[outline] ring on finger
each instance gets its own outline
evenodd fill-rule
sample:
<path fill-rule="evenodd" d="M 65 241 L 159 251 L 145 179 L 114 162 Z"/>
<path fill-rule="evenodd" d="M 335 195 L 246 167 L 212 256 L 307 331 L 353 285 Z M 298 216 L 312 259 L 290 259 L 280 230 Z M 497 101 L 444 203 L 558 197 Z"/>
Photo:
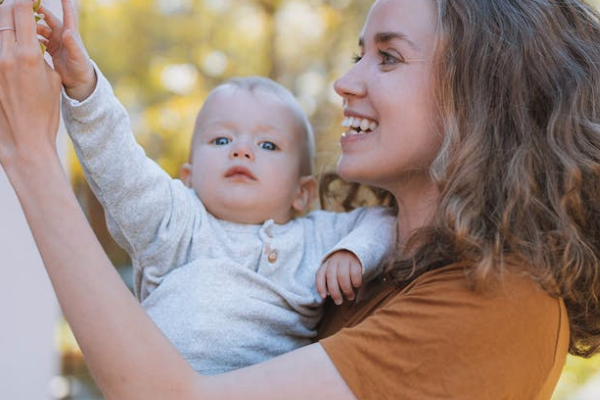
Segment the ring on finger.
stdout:
<path fill-rule="evenodd" d="M 11 27 L 1 27 L 0 30 L 0 32 L 5 31 L 12 30 L 10 31 L 15 31 L 15 28 Z"/>

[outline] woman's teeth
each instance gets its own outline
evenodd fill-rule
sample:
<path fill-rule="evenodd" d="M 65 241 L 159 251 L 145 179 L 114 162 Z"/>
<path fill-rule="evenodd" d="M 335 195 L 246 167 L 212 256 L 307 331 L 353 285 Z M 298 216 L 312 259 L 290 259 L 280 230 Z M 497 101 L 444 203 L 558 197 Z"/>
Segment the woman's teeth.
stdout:
<path fill-rule="evenodd" d="M 368 119 L 352 117 L 345 117 L 342 123 L 342 127 L 350 128 L 345 131 L 342 136 L 366 134 L 374 130 L 378 127 L 377 123 Z"/>

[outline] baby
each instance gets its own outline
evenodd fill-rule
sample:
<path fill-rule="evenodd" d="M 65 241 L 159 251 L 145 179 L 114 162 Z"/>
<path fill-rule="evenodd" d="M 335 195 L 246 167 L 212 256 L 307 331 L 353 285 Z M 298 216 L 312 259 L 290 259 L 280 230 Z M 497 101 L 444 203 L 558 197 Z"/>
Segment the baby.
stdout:
<path fill-rule="evenodd" d="M 395 246 L 394 213 L 384 208 L 361 208 L 348 213 L 314 211 L 307 214 L 315 196 L 316 182 L 312 174 L 314 150 L 313 133 L 307 118 L 290 92 L 271 80 L 256 77 L 232 79 L 213 89 L 197 116 L 188 163 L 181 168 L 181 180 L 173 179 L 147 156 L 133 137 L 127 113 L 115 97 L 107 80 L 88 58 L 80 42 L 62 47 L 70 56 L 62 59 L 54 52 L 54 63 L 65 84 L 62 106 L 64 120 L 89 183 L 105 210 L 109 229 L 114 238 L 131 255 L 134 271 L 134 293 L 155 323 L 196 370 L 204 374 L 215 374 L 257 363 L 310 343 L 322 314 L 323 299 L 328 292 L 337 303 L 342 302 L 342 293 L 350 300 L 354 295 L 353 290 L 365 280 L 375 276 L 387 252 Z M 59 23 L 49 12 L 46 19 L 51 28 Z"/>
<path fill-rule="evenodd" d="M 352 298 L 352 287 L 360 286 L 364 268 L 365 280 L 375 276 L 385 254 L 394 244 L 394 214 L 383 208 L 364 208 L 348 213 L 317 211 L 294 218 L 308 210 L 315 196 L 315 180 L 312 175 L 313 141 L 310 125 L 291 93 L 273 81 L 258 77 L 233 79 L 215 88 L 206 100 L 196 120 L 189 160 L 181 169 L 181 180 L 173 179 L 146 156 L 131 134 L 128 116 L 113 94 L 109 84 L 97 69 L 98 82 L 93 93 L 82 103 L 63 96 L 63 111 L 65 122 L 90 185 L 105 208 L 109 229 L 115 239 L 131 256 L 134 268 L 134 292 L 153 320 L 196 370 L 205 374 L 214 374 L 253 364 L 310 343 L 322 314 L 321 307 L 324 295 L 317 292 L 315 284 L 317 269 L 321 266 L 319 287 L 335 294 L 334 301 L 341 302 L 340 290 Z"/>

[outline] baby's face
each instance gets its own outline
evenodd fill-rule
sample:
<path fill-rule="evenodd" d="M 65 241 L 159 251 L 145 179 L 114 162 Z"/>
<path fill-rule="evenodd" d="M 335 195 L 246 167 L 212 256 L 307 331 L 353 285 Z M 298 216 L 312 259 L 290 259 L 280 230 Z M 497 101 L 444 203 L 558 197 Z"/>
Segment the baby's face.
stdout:
<path fill-rule="evenodd" d="M 285 103 L 273 94 L 263 91 L 253 93 L 242 89 L 225 86 L 210 95 L 197 118 L 191 160 L 190 175 L 185 180 L 198 194 L 208 211 L 217 217 L 229 221 L 243 223 L 260 223 L 272 218 L 278 223 L 285 223 L 293 216 L 294 203 L 300 191 L 303 139 L 298 131 L 294 114 Z"/>

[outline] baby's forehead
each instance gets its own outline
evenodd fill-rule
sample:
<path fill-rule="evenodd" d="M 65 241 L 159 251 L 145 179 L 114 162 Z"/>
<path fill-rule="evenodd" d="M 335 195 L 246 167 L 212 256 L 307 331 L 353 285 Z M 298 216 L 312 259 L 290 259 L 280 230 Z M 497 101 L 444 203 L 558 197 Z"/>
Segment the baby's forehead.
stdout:
<path fill-rule="evenodd" d="M 202 131 L 212 127 L 223 127 L 234 126 L 246 128 L 255 127 L 259 130 L 276 130 L 287 136 L 294 135 L 303 140 L 299 133 L 302 129 L 302 117 L 291 103 L 268 87 L 242 87 L 231 84 L 222 84 L 213 90 L 206 99 L 197 117 L 196 124 L 196 130 Z"/>
<path fill-rule="evenodd" d="M 290 100 L 285 97 L 282 93 L 278 93 L 274 88 L 262 85 L 242 85 L 234 83 L 230 83 L 226 82 L 214 88 L 209 94 L 204 103 L 203 108 L 212 103 L 219 102 L 228 102 L 232 99 L 242 97 L 249 101 L 253 100 L 273 102 L 292 111 L 294 107 Z"/>

